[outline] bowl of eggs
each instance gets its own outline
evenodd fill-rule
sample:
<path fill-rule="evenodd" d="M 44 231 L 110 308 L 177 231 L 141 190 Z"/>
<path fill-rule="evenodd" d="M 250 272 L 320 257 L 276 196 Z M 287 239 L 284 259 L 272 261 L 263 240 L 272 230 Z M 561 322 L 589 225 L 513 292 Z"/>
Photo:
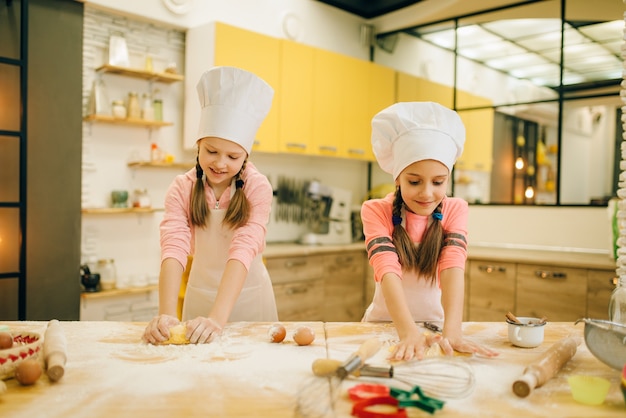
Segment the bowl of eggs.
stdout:
<path fill-rule="evenodd" d="M 37 358 L 42 348 L 40 334 L 32 332 L 27 332 L 23 331 L 12 333 L 0 331 L 0 380 L 4 380 L 15 376 L 16 371 L 20 365 L 25 362 L 30 363 Z"/>

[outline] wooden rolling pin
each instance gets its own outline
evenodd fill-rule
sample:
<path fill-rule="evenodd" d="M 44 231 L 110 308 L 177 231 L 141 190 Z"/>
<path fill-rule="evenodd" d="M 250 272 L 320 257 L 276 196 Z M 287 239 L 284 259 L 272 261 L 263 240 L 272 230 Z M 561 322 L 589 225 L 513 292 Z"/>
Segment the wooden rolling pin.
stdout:
<path fill-rule="evenodd" d="M 533 389 L 541 386 L 554 376 L 575 354 L 578 346 L 582 339 L 578 337 L 567 337 L 553 344 L 549 349 L 533 362 L 526 367 L 522 376 L 513 383 L 513 392 L 520 397 L 525 397 L 529 395 Z"/>
<path fill-rule="evenodd" d="M 67 360 L 66 341 L 65 335 L 59 321 L 54 319 L 49 322 L 44 335 L 43 350 L 46 367 L 46 372 L 50 380 L 55 382 L 59 380 L 64 374 L 65 365 Z"/>

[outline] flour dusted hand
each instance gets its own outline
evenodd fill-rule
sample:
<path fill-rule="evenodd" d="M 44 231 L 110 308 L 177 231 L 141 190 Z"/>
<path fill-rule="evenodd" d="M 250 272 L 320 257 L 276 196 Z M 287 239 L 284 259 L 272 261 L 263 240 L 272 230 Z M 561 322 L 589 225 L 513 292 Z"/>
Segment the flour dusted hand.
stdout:
<path fill-rule="evenodd" d="M 188 329 L 191 330 L 189 339 L 193 343 L 208 343 L 212 341 L 215 336 L 221 334 L 222 330 L 222 326 L 214 319 L 207 317 L 197 317 L 191 320 L 190 320 L 185 323 Z"/>
<path fill-rule="evenodd" d="M 153 344 L 162 344 L 171 337 L 170 330 L 174 327 L 181 324 L 178 318 L 170 315 L 161 314 L 153 318 L 148 324 L 145 330 L 142 338 L 145 342 Z"/>

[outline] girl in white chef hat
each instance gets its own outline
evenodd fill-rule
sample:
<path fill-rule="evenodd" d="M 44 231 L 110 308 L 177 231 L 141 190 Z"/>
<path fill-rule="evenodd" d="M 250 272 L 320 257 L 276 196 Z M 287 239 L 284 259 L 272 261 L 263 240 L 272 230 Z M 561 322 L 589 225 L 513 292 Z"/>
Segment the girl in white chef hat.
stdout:
<path fill-rule="evenodd" d="M 465 200 L 445 196 L 453 165 L 462 152 L 465 140 L 465 129 L 457 113 L 436 103 L 428 102 L 407 102 L 394 104 L 375 115 L 372 121 L 372 144 L 374 153 L 381 168 L 392 175 L 397 189 L 385 197 L 364 202 L 361 213 L 368 257 L 374 272 L 376 284 L 373 299 L 364 316 L 363 321 L 394 321 L 400 340 L 391 356 L 396 359 L 422 358 L 428 347 L 438 343 L 445 354 L 452 355 L 454 350 L 495 357 L 496 352 L 463 338 L 461 326 L 462 322 L 464 291 L 464 270 L 467 254 L 467 230 L 468 204 Z M 421 331 L 416 322 L 443 322 L 442 336 Z"/>
<path fill-rule="evenodd" d="M 188 256 L 193 256 L 182 308 L 182 320 L 186 326 L 186 338 L 192 343 L 208 343 L 228 321 L 277 321 L 275 300 L 270 279 L 261 257 L 265 244 L 266 226 L 269 220 L 273 192 L 270 182 L 248 160 L 257 131 L 270 109 L 274 92 L 267 83 L 252 73 L 233 67 L 215 67 L 202 75 L 197 87 L 201 108 L 199 131 L 197 138 L 198 151 L 195 168 L 175 178 L 166 195 L 164 217 L 161 223 L 161 268 L 159 280 L 159 315 L 151 320 L 144 333 L 144 340 L 151 343 L 161 343 L 170 337 L 170 328 L 179 324 L 177 308 L 181 282 Z"/>

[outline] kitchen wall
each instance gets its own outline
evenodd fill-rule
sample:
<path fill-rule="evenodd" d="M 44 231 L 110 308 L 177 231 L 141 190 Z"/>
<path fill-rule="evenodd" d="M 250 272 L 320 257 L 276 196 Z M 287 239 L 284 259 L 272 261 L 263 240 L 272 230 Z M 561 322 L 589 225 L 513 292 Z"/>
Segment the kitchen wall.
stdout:
<path fill-rule="evenodd" d="M 242 27 L 275 37 L 292 38 L 303 43 L 365 59 L 369 57 L 369 48 L 361 44 L 360 31 L 361 19 L 314 1 L 304 0 L 292 0 L 265 2 L 254 0 L 209 1 L 193 2 L 193 13 L 172 13 L 158 0 L 127 1 L 109 0 L 91 0 L 84 2 L 95 9 L 122 16 L 128 16 L 131 21 L 155 26 L 151 30 L 176 31 L 215 20 Z M 608 253 L 609 243 L 609 226 L 606 208 L 559 208 L 495 206 L 473 206 L 470 210 L 470 241 L 475 245 L 513 246 L 521 248 L 566 249 L 577 251 Z M 158 271 L 158 225 L 161 213 L 150 215 L 133 215 L 122 217 L 83 217 L 83 254 L 119 259 L 118 271 L 126 275 L 156 275 Z M 252 161 L 276 184 L 279 176 L 319 180 L 337 187 L 347 188 L 353 190 L 353 204 L 358 205 L 367 191 L 368 163 L 318 157 L 286 156 L 256 153 L 252 155 Z M 115 145 L 112 154 L 125 161 L 133 152 L 146 153 L 148 142 L 155 138 L 168 146 L 179 161 L 191 161 L 194 157 L 177 148 L 182 141 L 181 107 L 169 115 L 175 123 L 175 128 L 161 128 L 158 133 L 138 132 L 137 136 L 127 141 L 108 128 L 93 128 L 86 138 L 98 154 L 105 151 L 96 150 L 101 136 Z M 149 188 L 154 205 L 158 207 L 176 170 L 129 170 L 125 165 L 107 168 L 106 163 L 101 169 L 101 175 L 125 180 L 115 184 L 100 184 L 93 201 L 105 202 L 111 188 L 123 187 L 131 189 L 138 185 Z M 303 231 L 303 226 L 278 222 L 273 219 L 268 229 L 268 242 L 296 240 Z M 392 179 L 373 163 L 371 185 L 389 184 Z M 431 66 L 421 69 L 435 74 L 440 70 Z M 174 101 L 179 100 L 176 92 L 179 87 L 173 85 L 166 88 L 174 90 Z M 131 260 L 122 260 L 126 254 L 132 254 Z"/>

